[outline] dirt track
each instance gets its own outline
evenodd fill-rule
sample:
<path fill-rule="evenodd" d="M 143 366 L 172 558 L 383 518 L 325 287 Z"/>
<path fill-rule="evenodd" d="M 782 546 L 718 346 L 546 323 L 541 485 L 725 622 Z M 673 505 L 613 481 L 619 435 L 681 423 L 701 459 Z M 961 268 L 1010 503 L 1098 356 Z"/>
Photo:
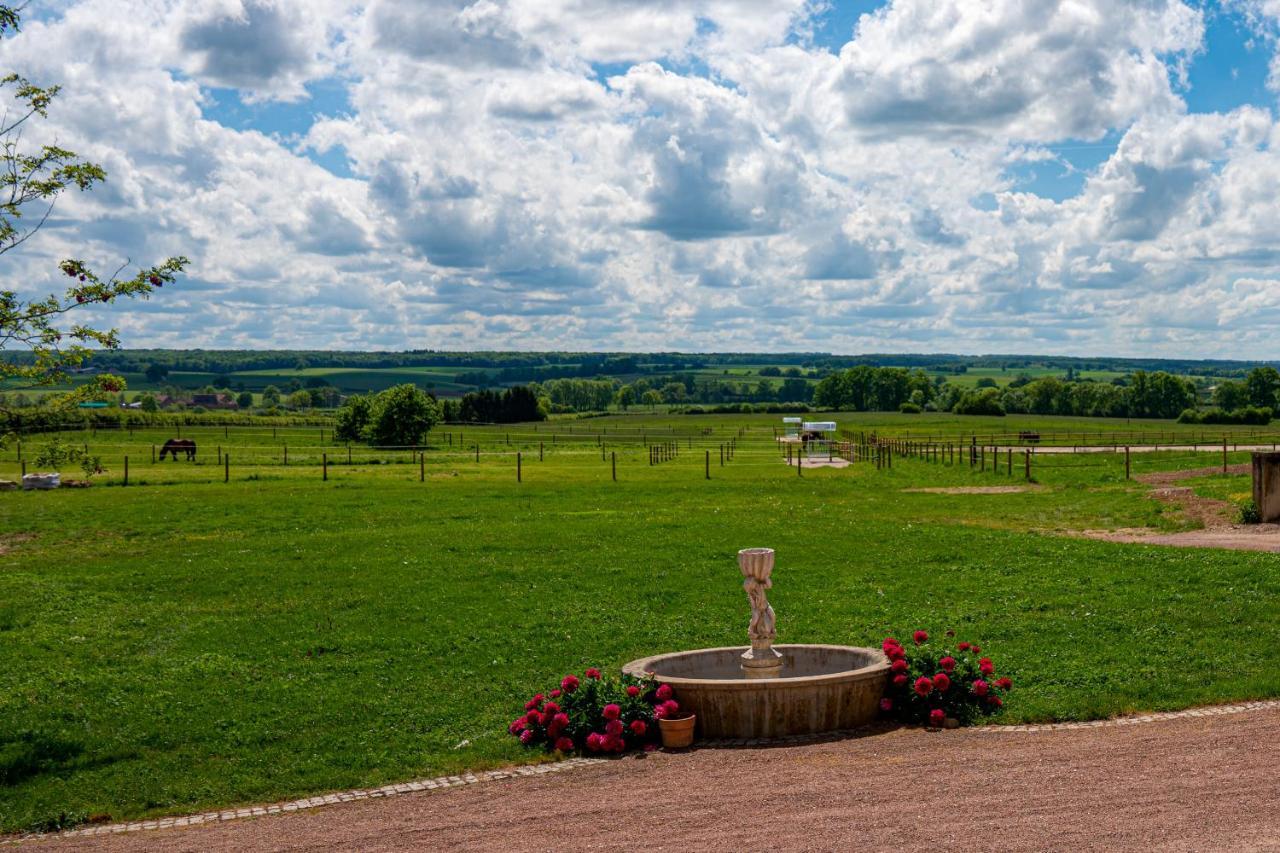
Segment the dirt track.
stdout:
<path fill-rule="evenodd" d="M 1201 524 L 1203 528 L 1176 533 L 1157 533 L 1144 529 L 1124 529 L 1108 531 L 1084 531 L 1079 535 L 1106 541 L 1186 547 L 1200 547 L 1280 553 L 1280 524 L 1239 524 L 1235 522 L 1236 508 L 1231 502 L 1198 496 L 1191 488 L 1174 485 L 1182 480 L 1222 473 L 1222 468 L 1216 467 L 1155 473 L 1138 476 L 1139 481 L 1153 487 L 1150 496 L 1175 507 L 1185 519 Z M 1250 465 L 1238 465 L 1229 467 L 1228 474 L 1246 474 L 1250 472 Z"/>
<path fill-rule="evenodd" d="M 341 805 L 314 811 L 192 828 L 135 833 L 92 839 L 61 839 L 21 845 L 16 850 L 166 851 L 259 850 L 769 850 L 1280 850 L 1280 825 L 1277 821 L 1280 708 L 1225 716 L 1191 716 L 1134 725 L 1031 732 L 901 730 L 820 744 L 756 749 L 708 749 L 614 761 L 568 772 Z"/>

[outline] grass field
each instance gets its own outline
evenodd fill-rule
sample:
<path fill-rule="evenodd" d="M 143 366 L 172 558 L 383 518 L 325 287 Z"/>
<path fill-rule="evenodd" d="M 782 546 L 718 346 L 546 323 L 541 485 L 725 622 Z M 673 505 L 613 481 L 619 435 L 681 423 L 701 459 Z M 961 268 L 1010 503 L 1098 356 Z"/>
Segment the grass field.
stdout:
<path fill-rule="evenodd" d="M 1280 695 L 1280 675 L 1271 665 L 1280 635 L 1280 557 L 1270 554 L 1167 549 L 1067 538 L 1055 532 L 1085 528 L 1183 526 L 1139 484 L 1125 481 L 1118 454 L 1036 457 L 1037 490 L 1020 494 L 964 495 L 906 492 L 912 487 L 1020 483 L 1020 474 L 896 458 L 891 469 L 797 470 L 782 464 L 771 434 L 780 417 L 636 415 L 532 425 L 438 429 L 421 467 L 412 451 L 353 449 L 326 444 L 319 429 L 199 431 L 200 464 L 149 462 L 160 433 L 66 435 L 102 454 L 110 469 L 93 489 L 0 494 L 0 807 L 0 831 L 48 827 L 103 813 L 118 819 L 273 799 L 531 759 L 503 728 L 528 694 L 566 672 L 593 664 L 614 667 L 642 654 L 744 641 L 748 611 L 733 553 L 740 547 L 765 544 L 778 550 L 773 601 L 782 641 L 875 644 L 887 633 L 951 628 L 982 643 L 1017 685 L 1002 721 L 1069 719 Z M 987 428 L 978 418 L 847 415 L 842 428 L 897 433 L 927 429 L 956 439 Z M 1221 455 L 1172 451 L 1134 455 L 1137 471 L 1216 465 Z M 1100 424 L 1072 419 L 1000 419 L 993 430 L 1087 431 Z M 644 442 L 680 442 L 680 457 L 651 467 Z M 1204 478 L 1196 487 L 1227 495 L 1241 491 L 1241 477 Z M 17 473 L 16 449 L 0 456 L 0 478 Z M 1192 434 L 1167 423 L 1138 425 L 1145 432 Z M 719 446 L 733 439 L 738 452 L 722 467 Z M 130 486 L 119 486 L 124 454 L 131 456 Z M 230 483 L 213 454 L 232 456 Z M 26 457 L 46 438 L 27 438 Z M 332 462 L 323 481 L 320 454 Z"/>

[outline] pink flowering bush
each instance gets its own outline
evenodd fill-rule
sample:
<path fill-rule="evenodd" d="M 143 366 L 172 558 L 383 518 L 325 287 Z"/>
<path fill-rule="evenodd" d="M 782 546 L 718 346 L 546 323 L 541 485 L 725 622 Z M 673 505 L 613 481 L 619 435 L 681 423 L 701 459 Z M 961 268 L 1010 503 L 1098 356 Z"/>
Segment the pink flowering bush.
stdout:
<path fill-rule="evenodd" d="M 575 675 L 566 675 L 555 689 L 534 695 L 524 706 L 524 712 L 509 725 L 508 732 L 527 746 L 567 753 L 578 749 L 591 753 L 619 753 L 638 748 L 653 748 L 659 740 L 658 718 L 679 716 L 679 705 L 670 686 L 657 684 L 651 679 L 639 679 L 625 675 L 618 679 L 604 677 L 597 668 L 588 668 L 581 679 Z"/>
<path fill-rule="evenodd" d="M 963 725 L 998 712 L 1003 706 L 1003 697 L 1013 686 L 1010 678 L 997 675 L 993 661 L 982 654 L 981 647 L 970 642 L 951 643 L 951 631 L 942 643 L 931 643 L 927 632 L 919 629 L 912 634 L 911 644 L 905 645 L 891 636 L 885 639 L 881 647 L 891 663 L 889 679 L 880 707 L 883 716 L 903 722 L 940 727 L 950 717 Z"/>

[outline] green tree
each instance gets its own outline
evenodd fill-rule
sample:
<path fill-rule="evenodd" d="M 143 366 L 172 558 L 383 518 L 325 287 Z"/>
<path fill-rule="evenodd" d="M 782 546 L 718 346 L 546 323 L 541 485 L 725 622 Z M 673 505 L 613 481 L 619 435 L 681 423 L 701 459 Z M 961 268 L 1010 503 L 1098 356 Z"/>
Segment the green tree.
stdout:
<path fill-rule="evenodd" d="M 169 369 L 164 365 L 157 363 L 151 363 L 146 368 L 144 374 L 148 382 L 157 383 L 169 375 Z"/>
<path fill-rule="evenodd" d="M 264 406 L 278 406 L 281 399 L 281 392 L 275 385 L 268 385 L 263 392 L 263 402 Z"/>
<path fill-rule="evenodd" d="M 352 395 L 347 400 L 345 404 L 338 412 L 335 419 L 335 440 L 344 442 L 361 441 L 365 439 L 366 433 L 372 414 L 372 401 L 370 397 L 365 395 Z"/>
<path fill-rule="evenodd" d="M 1245 383 L 1224 380 L 1215 387 L 1213 393 L 1213 404 L 1226 411 L 1233 411 L 1248 405 L 1250 401 L 1250 391 Z"/>
<path fill-rule="evenodd" d="M 625 412 L 631 405 L 635 405 L 637 401 L 637 395 L 633 385 L 624 385 L 617 390 L 615 397 L 618 406 Z"/>
<path fill-rule="evenodd" d="M 1245 384 L 1247 391 L 1249 404 L 1256 407 L 1264 407 L 1276 410 L 1280 407 L 1280 372 L 1274 367 L 1266 366 L 1252 369 L 1246 377 Z"/>
<path fill-rule="evenodd" d="M 288 398 L 288 406 L 293 409 L 298 410 L 304 409 L 312 407 L 312 398 L 310 392 L 306 390 L 297 390 L 290 394 Z"/>
<path fill-rule="evenodd" d="M 123 266 L 111 275 L 99 275 L 82 260 L 66 258 L 58 266 L 70 281 L 65 292 L 38 299 L 22 299 L 15 290 L 0 289 L 0 350 L 28 352 L 30 359 L 0 359 L 0 380 L 29 387 L 46 386 L 67 382 L 69 370 L 81 366 L 91 355 L 90 345 L 112 350 L 120 345 L 117 332 L 64 321 L 81 306 L 114 303 L 117 299 L 146 298 L 156 289 L 173 282 L 189 262 L 183 257 L 175 257 L 122 278 Z M 18 248 L 44 226 L 59 198 L 68 191 L 87 191 L 107 178 L 104 169 L 57 145 L 24 146 L 24 133 L 30 124 L 45 118 L 61 87 L 41 87 L 16 74 L 0 77 L 0 97 L 9 100 L 0 117 L 0 255 Z M 118 393 L 126 386 L 121 376 L 103 374 L 54 400 L 63 406 Z M 19 30 L 21 8 L 0 4 L 0 37 Z"/>
<path fill-rule="evenodd" d="M 368 430 L 368 441 L 374 446 L 418 446 L 426 434 L 439 420 L 439 410 L 435 400 L 412 384 L 401 384 L 383 391 L 374 398 Z"/>
<path fill-rule="evenodd" d="M 646 405 L 653 411 L 655 407 L 663 402 L 663 398 L 662 393 L 654 389 L 649 389 L 644 391 L 641 397 L 641 402 Z"/>
<path fill-rule="evenodd" d="M 149 393 L 144 393 L 139 400 L 141 410 L 150 413 L 158 411 L 159 407 L 155 396 Z"/>
<path fill-rule="evenodd" d="M 252 392 L 247 391 L 243 391 L 238 394 L 236 401 L 237 405 L 240 409 L 249 409 L 253 407 L 254 400 Z"/>

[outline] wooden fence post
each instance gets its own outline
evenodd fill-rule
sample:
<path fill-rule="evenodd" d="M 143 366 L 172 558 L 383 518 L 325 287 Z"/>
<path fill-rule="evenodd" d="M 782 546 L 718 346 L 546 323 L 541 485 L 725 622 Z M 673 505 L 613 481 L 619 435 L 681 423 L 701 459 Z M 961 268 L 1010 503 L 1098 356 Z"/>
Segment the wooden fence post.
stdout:
<path fill-rule="evenodd" d="M 124 457 L 124 464 L 123 485 L 128 487 L 129 471 L 129 466 L 128 457 L 126 454 Z"/>
<path fill-rule="evenodd" d="M 705 451 L 705 478 L 709 480 L 711 479 L 710 472 L 710 462 L 709 449 Z"/>
<path fill-rule="evenodd" d="M 229 483 L 229 469 L 230 455 L 226 453 L 223 458 L 224 468 L 224 483 Z"/>
<path fill-rule="evenodd" d="M 1025 479 L 1030 482 L 1031 479 L 1031 453 L 1030 449 L 1024 450 L 1025 462 Z"/>
<path fill-rule="evenodd" d="M 151 447 L 152 463 L 155 464 L 156 462 L 156 448 L 154 444 Z"/>
<path fill-rule="evenodd" d="M 322 477 L 323 481 L 327 481 L 327 453 L 322 453 Z"/>
<path fill-rule="evenodd" d="M 1125 479 L 1127 480 L 1131 479 L 1131 470 L 1130 447 L 1126 445 L 1124 449 L 1125 459 Z"/>
<path fill-rule="evenodd" d="M 1223 473 L 1226 474 L 1228 467 L 1228 449 L 1227 438 L 1224 434 L 1223 443 Z"/>
<path fill-rule="evenodd" d="M 540 462 L 544 461 L 544 444 L 541 440 L 539 443 L 539 460 Z"/>
<path fill-rule="evenodd" d="M 610 452 L 611 459 L 612 475 L 612 479 L 615 483 L 617 481 L 616 462 L 616 452 Z"/>
<path fill-rule="evenodd" d="M 517 481 L 522 483 L 522 454 L 519 450 L 517 453 Z"/>
<path fill-rule="evenodd" d="M 425 482 L 425 453 L 419 453 L 420 471 L 420 482 Z"/>

